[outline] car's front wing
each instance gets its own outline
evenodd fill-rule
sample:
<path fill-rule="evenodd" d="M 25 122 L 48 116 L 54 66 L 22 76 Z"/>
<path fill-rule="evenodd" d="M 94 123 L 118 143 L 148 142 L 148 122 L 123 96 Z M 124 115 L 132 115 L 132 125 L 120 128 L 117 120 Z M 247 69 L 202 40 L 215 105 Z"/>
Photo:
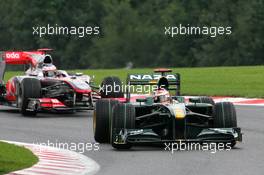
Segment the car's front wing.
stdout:
<path fill-rule="evenodd" d="M 58 100 L 59 99 L 53 98 L 41 98 L 37 99 L 29 99 L 28 108 L 27 110 L 46 111 L 64 111 L 81 110 L 93 110 L 93 106 L 89 105 L 90 104 L 83 105 L 79 105 L 67 106 L 63 103 Z"/>
<path fill-rule="evenodd" d="M 173 140 L 163 139 L 158 135 L 151 129 L 123 129 L 118 131 L 117 133 L 113 132 L 113 134 L 115 134 L 113 138 L 113 142 L 116 144 L 126 144 L 151 143 L 155 144 L 156 143 L 179 142 L 179 141 L 184 142 L 197 142 L 202 143 L 206 142 L 223 143 L 227 143 L 231 142 L 231 143 L 239 141 L 241 142 L 242 140 L 242 136 L 241 129 L 239 128 L 206 128 L 208 129 L 204 129 L 198 134 L 196 138 L 188 139 L 189 138 L 181 139 L 177 139 Z"/>

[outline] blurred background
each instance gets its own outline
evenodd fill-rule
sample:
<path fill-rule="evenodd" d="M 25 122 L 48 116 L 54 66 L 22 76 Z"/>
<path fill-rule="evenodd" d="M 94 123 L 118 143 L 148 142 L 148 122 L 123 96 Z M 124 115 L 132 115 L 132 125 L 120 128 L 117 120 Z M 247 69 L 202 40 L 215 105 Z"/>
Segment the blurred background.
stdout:
<path fill-rule="evenodd" d="M 264 0 L 217 0 L 122 0 L 48 0 L 50 1 L 42 0 L 37 1 L 25 0 L 0 0 L 0 50 L 32 50 L 45 47 L 54 49 L 53 57 L 55 62 L 60 68 L 69 69 L 105 68 L 142 67 L 194 67 L 217 66 L 264 65 Z M 180 24 L 194 26 L 232 26 L 232 34 L 219 36 L 214 38 L 202 35 L 191 35 L 177 36 L 170 38 L 164 35 L 164 26 L 177 26 Z M 32 34 L 33 30 L 32 27 L 39 26 L 46 26 L 46 24 L 64 26 L 100 26 L 100 36 L 87 36 L 83 38 L 72 35 L 48 35 L 41 37 Z"/>

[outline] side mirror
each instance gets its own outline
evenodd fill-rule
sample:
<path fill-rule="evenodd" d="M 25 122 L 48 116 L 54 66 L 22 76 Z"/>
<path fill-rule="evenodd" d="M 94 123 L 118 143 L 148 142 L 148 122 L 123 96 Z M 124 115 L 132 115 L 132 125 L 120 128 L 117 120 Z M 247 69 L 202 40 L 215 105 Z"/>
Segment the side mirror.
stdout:
<path fill-rule="evenodd" d="M 147 105 L 152 105 L 154 103 L 154 99 L 151 97 L 148 97 L 144 98 L 140 98 L 136 99 L 136 102 L 139 102 L 141 106 L 141 103 L 145 103 Z"/>
<path fill-rule="evenodd" d="M 172 96 L 172 99 L 176 100 L 180 103 L 185 103 L 185 98 L 182 96 Z"/>
<path fill-rule="evenodd" d="M 139 98 L 135 100 L 137 101 L 135 102 L 143 103 L 141 102 L 146 102 L 146 98 Z"/>
<path fill-rule="evenodd" d="M 189 102 L 194 103 L 199 103 L 200 101 L 200 99 L 198 98 L 191 98 L 190 97 Z"/>

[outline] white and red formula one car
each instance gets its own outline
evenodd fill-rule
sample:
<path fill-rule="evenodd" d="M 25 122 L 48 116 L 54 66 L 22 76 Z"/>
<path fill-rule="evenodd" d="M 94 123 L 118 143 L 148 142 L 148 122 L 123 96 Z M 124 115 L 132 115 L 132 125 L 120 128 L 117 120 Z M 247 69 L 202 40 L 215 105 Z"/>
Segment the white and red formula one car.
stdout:
<path fill-rule="evenodd" d="M 72 111 L 93 109 L 93 95 L 94 93 L 91 86 L 91 80 L 90 76 L 79 73 L 73 74 L 69 74 L 65 71 L 61 70 L 57 70 L 53 63 L 52 57 L 46 53 L 51 49 L 40 49 L 36 51 L 6 51 L 0 52 L 0 105 L 3 105 L 15 107 L 19 109 L 23 115 L 35 115 L 39 111 Z M 4 80 L 5 67 L 10 64 L 30 65 L 29 66 L 24 75 L 17 75 L 8 80 L 6 84 L 4 84 Z"/>

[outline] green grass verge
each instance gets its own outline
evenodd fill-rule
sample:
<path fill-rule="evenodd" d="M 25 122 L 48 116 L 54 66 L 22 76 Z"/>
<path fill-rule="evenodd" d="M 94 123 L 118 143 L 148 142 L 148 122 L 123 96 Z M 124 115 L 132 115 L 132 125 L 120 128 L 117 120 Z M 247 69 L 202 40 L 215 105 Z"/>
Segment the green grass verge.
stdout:
<path fill-rule="evenodd" d="M 198 95 L 221 96 L 231 96 L 254 97 L 264 97 L 264 66 L 246 66 L 244 67 L 223 67 L 201 68 L 173 68 L 173 71 L 181 74 L 182 84 L 182 93 L 186 95 Z M 107 76 L 114 75 L 119 77 L 125 82 L 127 73 L 151 73 L 154 69 L 133 69 L 129 70 L 123 69 L 91 69 L 89 70 L 73 70 L 73 72 L 82 72 L 86 74 L 95 76 L 95 81 L 97 84 L 100 83 L 103 78 Z M 17 72 L 8 72 L 7 77 L 17 74 Z"/>
<path fill-rule="evenodd" d="M 0 174 L 5 174 L 14 171 L 30 167 L 36 163 L 38 162 L 38 158 L 29 150 L 23 147 L 17 146 L 15 145 L 2 142 L 0 142 Z"/>

